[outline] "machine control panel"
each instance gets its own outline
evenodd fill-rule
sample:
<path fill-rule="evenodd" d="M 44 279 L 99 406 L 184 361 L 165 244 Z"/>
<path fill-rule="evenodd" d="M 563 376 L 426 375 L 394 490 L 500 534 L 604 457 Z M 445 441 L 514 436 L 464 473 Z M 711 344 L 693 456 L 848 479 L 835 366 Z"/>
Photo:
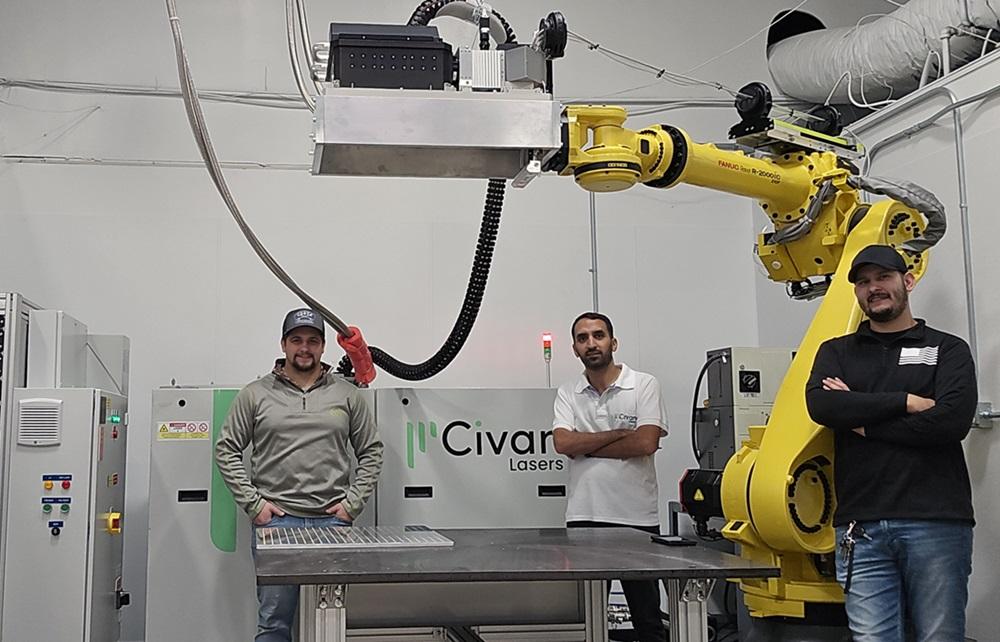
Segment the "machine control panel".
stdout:
<path fill-rule="evenodd" d="M 53 512 L 58 507 L 58 512 L 65 514 L 70 512 L 71 508 L 71 497 L 44 497 L 41 499 L 42 509 L 43 513 L 48 514 Z"/>
<path fill-rule="evenodd" d="M 64 490 L 70 490 L 72 483 L 72 474 L 42 474 L 43 487 L 47 490 L 52 490 L 57 486 L 62 488 Z"/>
<path fill-rule="evenodd" d="M 66 494 L 71 490 L 73 476 L 69 474 L 43 474 L 41 478 L 45 494 L 41 498 L 41 508 L 43 515 L 48 516 L 58 513 L 64 517 L 68 515 L 72 508 L 72 498 Z M 53 522 L 48 522 L 47 527 L 53 535 L 58 536 L 64 526 L 63 522 L 59 521 L 57 526 L 52 526 Z"/>

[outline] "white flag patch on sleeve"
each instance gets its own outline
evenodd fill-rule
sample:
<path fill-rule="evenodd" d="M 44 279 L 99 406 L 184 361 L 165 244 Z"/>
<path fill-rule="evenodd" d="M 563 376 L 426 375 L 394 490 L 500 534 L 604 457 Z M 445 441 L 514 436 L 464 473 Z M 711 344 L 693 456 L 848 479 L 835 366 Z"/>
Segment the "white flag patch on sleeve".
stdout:
<path fill-rule="evenodd" d="M 898 365 L 937 365 L 938 353 L 938 346 L 928 346 L 917 348 L 901 348 Z"/>

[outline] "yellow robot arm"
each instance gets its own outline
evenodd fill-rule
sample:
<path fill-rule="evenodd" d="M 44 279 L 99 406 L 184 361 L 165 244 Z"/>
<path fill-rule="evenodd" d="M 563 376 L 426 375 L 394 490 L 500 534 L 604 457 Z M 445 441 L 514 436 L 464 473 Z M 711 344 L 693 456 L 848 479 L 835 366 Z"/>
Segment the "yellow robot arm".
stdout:
<path fill-rule="evenodd" d="M 789 284 L 807 297 L 812 293 L 826 295 L 803 340 L 778 393 L 767 426 L 751 427 L 750 438 L 727 464 L 722 480 L 723 509 L 727 522 L 722 534 L 739 545 L 742 556 L 781 567 L 781 578 L 741 582 L 751 615 L 805 617 L 807 604 L 841 602 L 844 596 L 832 573 L 834 489 L 832 435 L 811 420 L 806 409 L 804 391 L 816 352 L 823 341 L 855 330 L 863 317 L 844 273 L 854 255 L 869 243 L 885 243 L 901 248 L 913 273 L 919 278 L 926 267 L 925 219 L 915 210 L 896 200 L 884 200 L 872 206 L 861 202 L 857 182 L 833 152 L 784 147 L 784 152 L 761 158 L 694 142 L 683 131 L 665 124 L 634 131 L 624 127 L 626 110 L 612 106 L 568 106 L 565 110 L 567 161 L 559 173 L 572 176 L 585 189 L 598 192 L 620 191 L 638 183 L 661 189 L 684 183 L 755 198 L 774 224 L 774 231 L 757 237 L 757 254 L 772 280 Z"/>
<path fill-rule="evenodd" d="M 842 167 L 835 153 L 802 150 L 764 158 L 755 158 L 738 151 L 723 150 L 711 144 L 693 142 L 685 132 L 668 125 L 656 125 L 636 131 L 623 127 L 627 114 L 623 108 L 614 106 L 571 105 L 564 110 L 567 133 L 567 162 L 560 173 L 573 176 L 582 188 L 596 192 L 611 192 L 626 189 L 638 183 L 654 188 L 668 188 L 683 183 L 754 198 L 774 224 L 776 234 L 759 236 L 757 254 L 772 280 L 801 285 L 810 278 L 832 276 L 840 260 L 849 227 L 860 206 L 858 190 L 848 184 L 850 172 Z M 794 234 L 790 241 L 780 235 L 796 228 L 808 228 L 808 233 Z"/>

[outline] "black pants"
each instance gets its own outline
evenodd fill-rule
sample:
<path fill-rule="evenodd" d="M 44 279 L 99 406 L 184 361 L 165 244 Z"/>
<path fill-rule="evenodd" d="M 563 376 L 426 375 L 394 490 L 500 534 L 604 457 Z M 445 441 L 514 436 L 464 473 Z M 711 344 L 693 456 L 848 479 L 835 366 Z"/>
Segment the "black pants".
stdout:
<path fill-rule="evenodd" d="M 620 582 L 628 605 L 633 627 L 639 642 L 664 642 L 666 638 L 666 630 L 663 624 L 660 613 L 660 594 L 657 580 L 633 580 Z M 583 521 L 572 521 L 567 523 L 567 528 L 585 527 L 590 528 L 623 527 L 631 528 L 652 534 L 658 534 L 659 530 L 657 526 L 642 527 L 603 522 Z"/>

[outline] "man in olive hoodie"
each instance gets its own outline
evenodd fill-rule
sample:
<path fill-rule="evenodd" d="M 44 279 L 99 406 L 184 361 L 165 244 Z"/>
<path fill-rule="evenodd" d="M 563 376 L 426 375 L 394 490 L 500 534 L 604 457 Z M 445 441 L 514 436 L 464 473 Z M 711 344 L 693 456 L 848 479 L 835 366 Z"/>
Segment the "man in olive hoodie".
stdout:
<path fill-rule="evenodd" d="M 283 322 L 281 346 L 286 358 L 277 360 L 271 373 L 246 386 L 237 394 L 221 430 L 215 453 L 219 472 L 236 500 L 252 519 L 254 528 L 302 526 L 348 526 L 358 516 L 375 488 L 382 465 L 382 446 L 370 408 L 356 387 L 337 375 L 321 359 L 325 346 L 325 325 L 320 315 L 310 308 L 290 311 Z M 257 586 L 259 606 L 256 642 L 289 642 L 298 603 L 298 587 L 293 585 Z M 250 473 L 244 465 L 243 451 L 252 444 Z M 351 481 L 352 458 L 358 462 Z"/>

